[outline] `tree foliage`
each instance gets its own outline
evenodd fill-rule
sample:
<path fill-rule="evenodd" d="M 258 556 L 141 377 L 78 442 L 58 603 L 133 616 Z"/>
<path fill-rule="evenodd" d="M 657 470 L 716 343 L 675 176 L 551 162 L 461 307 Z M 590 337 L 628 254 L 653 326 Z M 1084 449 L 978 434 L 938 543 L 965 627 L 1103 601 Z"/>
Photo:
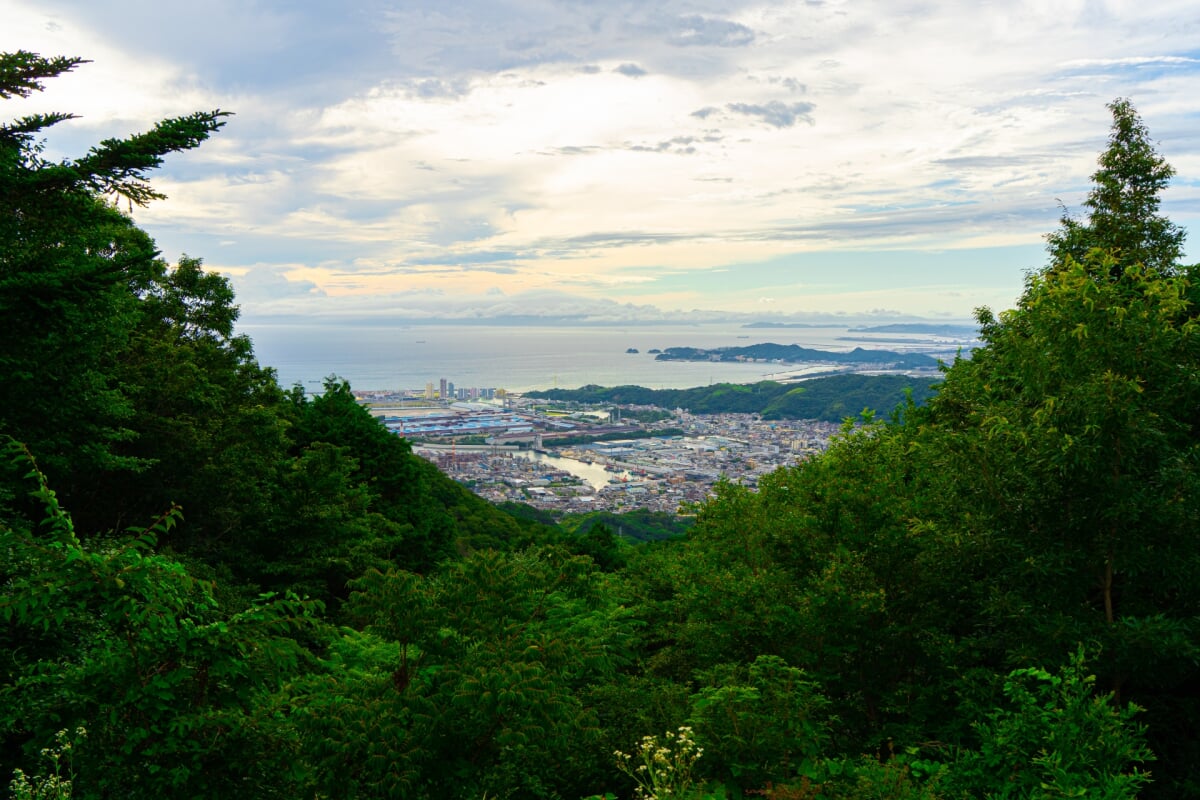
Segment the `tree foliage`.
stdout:
<path fill-rule="evenodd" d="M 298 671 L 306 655 L 297 634 L 315 623 L 320 607 L 292 596 L 262 596 L 236 612 L 221 607 L 208 583 L 193 578 L 180 563 L 154 553 L 156 542 L 180 521 L 179 509 L 171 509 L 149 526 L 85 544 L 25 448 L 10 440 L 5 447 L 5 460 L 27 470 L 25 481 L 45 517 L 0 525 L 0 581 L 5 589 L 0 609 L 4 658 L 0 670 L 4 702 L 0 706 L 0 734 L 10 746 L 23 741 L 30 756 L 60 728 L 87 727 L 87 739 L 76 746 L 73 761 L 86 795 L 148 797 L 235 794 L 289 775 L 289 735 L 259 699 Z"/>
<path fill-rule="evenodd" d="M 1012 672 L 1004 684 L 1005 705 L 990 712 L 986 719 L 976 724 L 981 736 L 980 750 L 965 753 L 948 773 L 951 792 L 959 791 L 968 796 L 1004 799 L 1038 797 L 1085 797 L 1109 800 L 1133 800 L 1149 780 L 1149 772 L 1142 767 L 1154 758 L 1141 736 L 1142 727 L 1134 721 L 1139 709 L 1133 705 L 1117 706 L 1111 695 L 1095 693 L 1093 676 L 1086 673 L 1084 652 L 1078 651 L 1058 675 L 1035 667 Z"/>
<path fill-rule="evenodd" d="M 71 492 L 78 472 L 140 469 L 145 462 L 119 453 L 119 444 L 137 435 L 129 425 L 133 410 L 116 377 L 117 367 L 138 323 L 139 302 L 160 270 L 152 240 L 102 197 L 125 198 L 140 205 L 158 196 L 145 182 L 146 171 L 160 165 L 165 155 L 195 147 L 223 125 L 225 114 L 215 110 L 162 121 L 151 132 L 105 141 L 77 160 L 46 161 L 38 136 L 47 128 L 73 117 L 62 113 L 27 116 L 0 127 L 0 313 L 8 329 L 0 344 L 0 428 L 32 446 L 47 470 Z M 0 54 L 0 99 L 21 99 L 43 88 L 42 81 L 83 64 L 79 58 L 46 58 L 24 51 Z"/>
<path fill-rule="evenodd" d="M 431 579 L 402 571 L 370 572 L 355 583 L 349 611 L 376 641 L 386 642 L 388 656 L 352 685 L 331 674 L 304 685 L 297 701 L 306 738 L 321 776 L 320 787 L 332 797 L 395 796 L 453 798 L 512 792 L 525 796 L 554 796 L 593 767 L 598 741 L 594 710 L 584 707 L 582 691 L 591 683 L 610 679 L 626 657 L 627 617 L 612 601 L 605 599 L 587 561 L 551 550 L 518 554 L 476 553 Z M 538 755 L 555 752 L 553 761 Z"/>
<path fill-rule="evenodd" d="M 1108 273 L 1095 273 L 1118 280 L 1124 267 L 1139 264 L 1151 271 L 1165 275 L 1173 274 L 1178 268 L 1185 235 L 1184 230 L 1159 214 L 1160 195 L 1176 172 L 1155 149 L 1147 129 L 1131 102 L 1125 98 L 1118 98 L 1108 105 L 1113 121 L 1107 149 L 1098 158 L 1099 167 L 1092 177 L 1094 185 L 1084 202 L 1086 218 L 1078 219 L 1064 209 L 1060 229 L 1046 236 L 1052 264 L 1065 264 L 1069 259 L 1085 264 L 1092 249 L 1098 248 L 1112 255 Z"/>

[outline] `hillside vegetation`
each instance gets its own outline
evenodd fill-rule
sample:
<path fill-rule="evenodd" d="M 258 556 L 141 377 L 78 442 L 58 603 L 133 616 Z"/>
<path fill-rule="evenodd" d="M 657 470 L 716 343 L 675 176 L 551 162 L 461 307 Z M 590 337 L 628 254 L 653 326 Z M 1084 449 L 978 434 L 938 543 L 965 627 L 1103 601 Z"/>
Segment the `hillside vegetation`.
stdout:
<path fill-rule="evenodd" d="M 567 531 L 532 513 L 510 514 L 471 497 L 382 429 L 336 378 L 316 397 L 281 388 L 234 327 L 238 312 L 228 283 L 191 257 L 169 266 L 112 197 L 140 205 L 156 197 L 144 175 L 172 153 L 197 146 L 224 123 L 219 110 L 166 121 L 149 133 L 103 143 L 75 161 L 46 162 L 37 137 L 69 114 L 21 116 L 0 130 L 0 579 L 0 766 L 14 798 L 566 798 L 603 797 L 918 800 L 982 798 L 1188 798 L 1200 795 L 1200 561 L 1195 532 L 1200 529 L 1200 334 L 1194 269 L 1180 264 L 1182 232 L 1157 214 L 1157 197 L 1171 175 L 1130 103 L 1119 99 L 1085 213 L 1051 234 L 1048 267 L 1031 275 L 1016 309 L 979 313 L 983 346 L 950 367 L 928 403 L 845 433 L 825 455 L 765 478 L 759 491 L 724 483 L 681 538 L 660 519 L 637 521 L 651 541 L 633 546 L 612 533 L 620 518 L 594 517 Z M 0 98 L 18 101 L 81 62 L 19 52 L 0 55 Z"/>
<path fill-rule="evenodd" d="M 759 414 L 765 419 L 809 419 L 836 422 L 860 416 L 864 411 L 886 413 L 906 403 L 910 396 L 914 403 L 921 404 L 930 398 L 939 379 L 891 375 L 875 376 L 848 374 L 811 379 L 795 384 L 766 381 L 749 384 L 719 384 L 680 390 L 657 390 L 634 386 L 602 387 L 591 385 L 572 390 L 560 389 L 525 392 L 528 397 L 592 404 L 650 405 L 665 409 L 681 409 L 696 414 L 739 413 Z"/>

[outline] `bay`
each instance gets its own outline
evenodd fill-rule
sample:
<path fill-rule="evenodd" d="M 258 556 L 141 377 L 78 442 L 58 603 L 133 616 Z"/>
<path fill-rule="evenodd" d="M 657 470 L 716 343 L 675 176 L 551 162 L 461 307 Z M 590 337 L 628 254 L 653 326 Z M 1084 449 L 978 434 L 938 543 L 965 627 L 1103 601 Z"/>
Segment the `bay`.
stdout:
<path fill-rule="evenodd" d="M 953 352 L 953 347 L 932 337 L 902 347 L 871 342 L 870 334 L 852 333 L 846 326 L 776 329 L 747 329 L 736 323 L 690 325 L 586 326 L 424 325 L 353 325 L 245 324 L 238 329 L 252 338 L 259 363 L 276 369 L 281 383 L 315 389 L 328 375 L 347 379 L 355 389 L 404 390 L 438 387 L 443 377 L 461 388 L 499 388 L 515 391 L 633 384 L 655 389 L 688 388 L 719 382 L 747 383 L 804 369 L 789 365 L 706 362 L 658 361 L 649 350 L 686 346 L 712 348 L 775 342 L 844 352 L 859 346 L 922 352 Z"/>

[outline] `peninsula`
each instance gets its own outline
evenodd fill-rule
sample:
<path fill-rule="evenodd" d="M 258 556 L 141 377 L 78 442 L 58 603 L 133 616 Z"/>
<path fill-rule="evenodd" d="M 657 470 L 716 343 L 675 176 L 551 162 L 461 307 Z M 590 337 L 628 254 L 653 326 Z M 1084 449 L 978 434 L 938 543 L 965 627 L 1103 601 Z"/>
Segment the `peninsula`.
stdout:
<path fill-rule="evenodd" d="M 773 343 L 762 343 L 740 347 L 723 347 L 711 349 L 688 347 L 669 347 L 656 356 L 656 360 L 735 362 L 772 362 L 788 364 L 801 363 L 828 363 L 844 365 L 871 366 L 883 369 L 937 369 L 940 361 L 932 356 L 920 353 L 903 353 L 885 350 L 870 350 L 858 347 L 850 351 L 825 351 L 794 345 L 784 345 Z"/>

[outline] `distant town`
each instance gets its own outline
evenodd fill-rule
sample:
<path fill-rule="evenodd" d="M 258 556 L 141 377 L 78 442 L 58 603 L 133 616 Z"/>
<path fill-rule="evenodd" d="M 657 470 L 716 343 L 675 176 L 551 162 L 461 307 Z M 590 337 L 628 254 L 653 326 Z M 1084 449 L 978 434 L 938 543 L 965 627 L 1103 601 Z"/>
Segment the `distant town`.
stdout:
<path fill-rule="evenodd" d="M 841 425 L 829 422 L 797 420 L 764 420 L 755 414 L 694 414 L 683 410 L 634 405 L 586 404 L 530 398 L 498 388 L 460 387 L 446 379 L 404 392 L 360 390 L 355 394 L 390 431 L 411 441 L 414 452 L 438 465 L 442 471 L 490 502 L 516 501 L 557 513 L 646 510 L 680 513 L 711 496 L 715 484 L 723 479 L 752 486 L 765 474 L 824 450 Z"/>

